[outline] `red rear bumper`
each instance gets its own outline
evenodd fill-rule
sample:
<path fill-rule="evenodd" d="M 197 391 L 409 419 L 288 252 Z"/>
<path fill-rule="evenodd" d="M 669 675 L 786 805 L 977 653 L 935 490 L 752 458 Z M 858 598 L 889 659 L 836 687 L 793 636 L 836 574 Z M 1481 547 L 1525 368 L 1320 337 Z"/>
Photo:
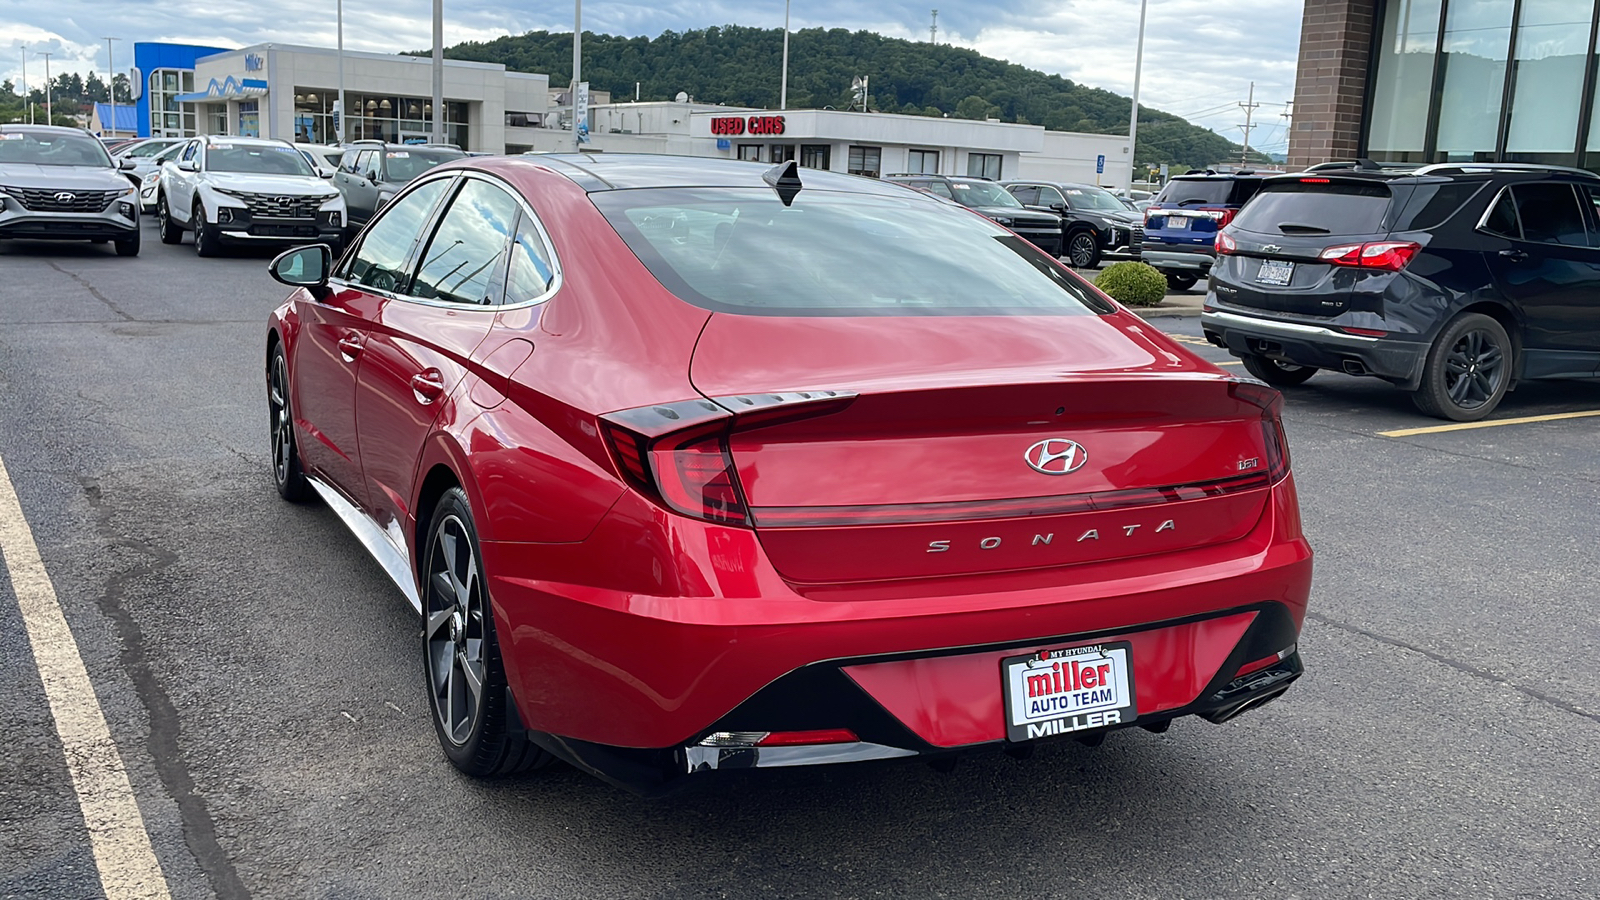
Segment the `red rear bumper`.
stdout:
<path fill-rule="evenodd" d="M 1283 481 L 1253 529 L 1238 541 L 1177 553 L 1031 572 L 867 586 L 812 588 L 787 584 L 771 569 L 754 532 L 688 521 L 623 501 L 584 543 L 559 545 L 485 544 L 484 552 L 506 666 L 522 720 L 530 730 L 615 748 L 679 748 L 750 714 L 747 701 L 801 670 L 842 671 L 901 726 L 880 736 L 927 750 L 1003 740 L 999 658 L 1094 639 L 1131 641 L 1140 718 L 1193 707 L 1218 680 L 1257 658 L 1240 642 L 1268 610 L 1275 622 L 1269 654 L 1292 645 L 1303 618 L 1311 581 L 1312 553 L 1299 531 L 1292 479 Z M 679 571 L 653 574 L 681 588 L 674 597 L 576 583 L 585 572 L 618 572 L 655 565 L 667 547 Z M 762 728 L 829 727 L 825 702 L 789 723 L 738 722 Z"/>

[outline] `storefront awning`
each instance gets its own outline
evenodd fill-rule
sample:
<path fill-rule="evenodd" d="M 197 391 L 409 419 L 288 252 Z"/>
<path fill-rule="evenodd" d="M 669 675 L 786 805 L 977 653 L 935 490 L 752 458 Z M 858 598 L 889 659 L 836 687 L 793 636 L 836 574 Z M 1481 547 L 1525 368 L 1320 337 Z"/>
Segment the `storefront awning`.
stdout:
<path fill-rule="evenodd" d="M 220 82 L 212 78 L 206 90 L 202 91 L 177 95 L 175 100 L 185 103 L 260 97 L 268 94 L 268 82 L 263 79 L 237 79 L 229 76 Z"/>

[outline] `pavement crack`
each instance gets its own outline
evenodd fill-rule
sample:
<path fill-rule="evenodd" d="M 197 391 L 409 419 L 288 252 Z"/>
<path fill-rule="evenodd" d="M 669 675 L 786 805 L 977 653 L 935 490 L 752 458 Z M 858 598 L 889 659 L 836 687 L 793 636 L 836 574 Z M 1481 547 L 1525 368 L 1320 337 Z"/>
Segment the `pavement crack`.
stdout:
<path fill-rule="evenodd" d="M 94 285 L 77 273 L 73 272 L 62 267 L 52 260 L 45 260 L 47 265 L 58 272 L 67 276 L 84 288 L 93 296 L 124 321 L 135 321 L 135 318 L 123 310 L 116 304 L 99 291 Z"/>
<path fill-rule="evenodd" d="M 249 898 L 249 894 L 217 836 L 216 828 L 203 796 L 197 790 L 184 758 L 180 742 L 181 722 L 178 711 L 147 658 L 144 633 L 123 601 L 129 584 L 143 578 L 155 576 L 176 563 L 178 554 L 145 540 L 118 534 L 112 523 L 113 511 L 105 502 L 97 478 L 79 478 L 83 492 L 98 521 L 97 528 L 112 548 L 124 548 L 144 556 L 146 561 L 129 566 L 108 579 L 102 596 L 96 601 L 103 614 L 114 623 L 120 645 L 120 662 L 145 706 L 149 718 L 148 753 L 167 792 L 178 807 L 187 846 L 214 893 L 220 899 Z"/>
<path fill-rule="evenodd" d="M 1399 639 L 1393 638 L 1313 612 L 1307 612 L 1305 617 L 1319 623 L 1396 648 L 1411 651 L 1467 675 L 1505 686 L 1534 700 L 1570 713 L 1600 725 L 1600 713 L 1591 712 L 1577 705 L 1544 692 L 1515 682 L 1487 670 L 1464 663 L 1439 653 Z"/>

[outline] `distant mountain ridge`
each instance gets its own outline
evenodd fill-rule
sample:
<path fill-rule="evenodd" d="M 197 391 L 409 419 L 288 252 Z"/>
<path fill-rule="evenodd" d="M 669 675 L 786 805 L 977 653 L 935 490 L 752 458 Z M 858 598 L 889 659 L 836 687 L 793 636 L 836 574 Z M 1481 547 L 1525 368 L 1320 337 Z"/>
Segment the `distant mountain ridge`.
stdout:
<path fill-rule="evenodd" d="M 869 76 L 873 111 L 977 119 L 994 117 L 1007 122 L 1041 125 L 1052 130 L 1115 134 L 1126 132 L 1131 99 L 954 46 L 909 41 L 864 31 L 807 29 L 790 33 L 789 106 L 849 108 L 852 76 Z M 699 101 L 763 108 L 778 107 L 782 30 L 729 26 L 682 32 L 666 31 L 654 39 L 584 33 L 582 74 L 594 89 L 608 91 L 617 99 L 632 98 L 637 81 L 642 99 L 667 100 L 683 90 Z M 1239 160 L 1241 145 L 1171 114 L 1141 105 L 1136 163 L 1198 167 Z M 539 31 L 482 42 L 467 42 L 445 49 L 449 58 L 502 64 L 513 70 L 548 74 L 552 85 L 566 84 L 571 78 L 572 34 Z M 1252 151 L 1252 162 L 1265 162 L 1267 158 Z"/>

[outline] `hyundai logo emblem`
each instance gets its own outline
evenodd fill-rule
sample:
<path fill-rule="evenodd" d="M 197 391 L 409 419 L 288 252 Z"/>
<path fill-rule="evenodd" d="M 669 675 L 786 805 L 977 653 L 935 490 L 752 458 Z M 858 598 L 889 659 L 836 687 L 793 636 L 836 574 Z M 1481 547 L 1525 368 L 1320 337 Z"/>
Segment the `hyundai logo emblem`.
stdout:
<path fill-rule="evenodd" d="M 1080 444 L 1066 439 L 1054 438 L 1040 441 L 1029 447 L 1025 454 L 1025 460 L 1030 467 L 1041 473 L 1049 475 L 1064 475 L 1076 471 L 1087 462 L 1087 452 Z"/>
<path fill-rule="evenodd" d="M 55 194 L 54 198 L 57 202 L 64 203 L 71 203 L 76 199 L 76 195 L 71 192 L 63 191 Z"/>
<path fill-rule="evenodd" d="M 287 205 L 293 202 L 294 198 L 286 196 L 275 197 L 275 202 L 282 205 Z"/>

